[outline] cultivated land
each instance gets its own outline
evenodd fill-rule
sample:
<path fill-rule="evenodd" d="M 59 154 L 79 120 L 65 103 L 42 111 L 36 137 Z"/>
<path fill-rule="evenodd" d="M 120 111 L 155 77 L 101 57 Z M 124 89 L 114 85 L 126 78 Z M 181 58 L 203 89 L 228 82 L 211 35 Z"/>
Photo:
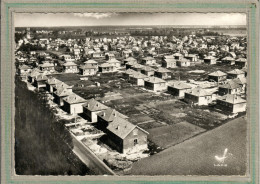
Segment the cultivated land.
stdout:
<path fill-rule="evenodd" d="M 134 163 L 132 168 L 128 174 L 133 175 L 246 175 L 247 151 L 246 147 L 247 137 L 247 124 L 245 119 L 241 117 L 213 130 L 207 132 L 185 142 L 169 148 L 155 155 L 143 159 L 138 162 Z M 215 159 L 215 155 L 222 156 L 224 151 L 228 147 L 228 157 L 225 161 L 226 166 L 215 166 L 219 163 Z"/>
<path fill-rule="evenodd" d="M 205 106 L 200 106 L 195 108 L 180 100 L 173 96 L 166 93 L 157 93 L 147 90 L 142 87 L 134 86 L 127 82 L 120 71 L 119 73 L 101 74 L 98 76 L 93 76 L 87 77 L 89 80 L 80 80 L 81 76 L 77 74 L 59 74 L 54 76 L 70 85 L 74 85 L 73 90 L 75 93 L 86 99 L 95 98 L 104 104 L 116 110 L 129 117 L 129 121 L 135 124 L 149 132 L 148 140 L 153 144 L 153 149 L 159 148 L 164 149 L 182 142 L 199 134 L 219 126 L 229 121 L 228 116 L 218 111 L 213 107 Z M 201 64 L 192 68 L 189 67 L 182 70 L 189 74 L 188 72 L 200 68 L 206 69 Z M 208 65 L 206 66 L 208 70 L 213 71 L 215 66 Z M 96 86 L 95 82 L 100 83 L 100 86 Z M 153 150 L 149 152 L 153 155 Z"/>

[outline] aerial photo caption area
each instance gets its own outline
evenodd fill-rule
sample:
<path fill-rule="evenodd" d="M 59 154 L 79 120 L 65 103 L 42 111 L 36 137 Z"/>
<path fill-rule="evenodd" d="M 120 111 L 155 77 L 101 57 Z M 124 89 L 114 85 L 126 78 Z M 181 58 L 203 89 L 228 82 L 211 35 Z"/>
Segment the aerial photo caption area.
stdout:
<path fill-rule="evenodd" d="M 70 25 L 60 25 L 64 17 L 57 20 L 49 14 L 15 14 L 15 64 L 16 68 L 15 85 L 15 168 L 17 175 L 245 175 L 247 170 L 247 120 L 246 116 L 247 100 L 247 31 L 245 22 L 238 22 L 246 19 L 245 15 L 237 14 L 186 14 L 182 20 L 186 25 L 171 24 L 170 17 L 181 16 L 176 14 L 145 13 L 136 15 L 131 13 L 104 13 L 62 14 L 75 21 Z M 195 18 L 204 20 L 206 25 L 192 25 Z M 88 21 L 89 25 L 81 25 L 83 20 Z M 59 26 L 49 25 L 47 19 Z M 165 15 L 169 17 L 169 21 L 165 23 Z M 38 26 L 39 21 L 46 25 Z M 31 19 L 37 20 L 35 25 Z M 141 25 L 147 19 L 146 25 Z"/>

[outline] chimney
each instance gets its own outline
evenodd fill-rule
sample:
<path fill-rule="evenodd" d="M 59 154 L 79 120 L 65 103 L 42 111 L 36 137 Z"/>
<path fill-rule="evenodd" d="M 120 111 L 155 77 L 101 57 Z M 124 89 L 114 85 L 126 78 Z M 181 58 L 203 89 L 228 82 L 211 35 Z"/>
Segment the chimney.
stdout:
<path fill-rule="evenodd" d="M 119 125 L 117 125 L 116 129 L 119 130 Z"/>

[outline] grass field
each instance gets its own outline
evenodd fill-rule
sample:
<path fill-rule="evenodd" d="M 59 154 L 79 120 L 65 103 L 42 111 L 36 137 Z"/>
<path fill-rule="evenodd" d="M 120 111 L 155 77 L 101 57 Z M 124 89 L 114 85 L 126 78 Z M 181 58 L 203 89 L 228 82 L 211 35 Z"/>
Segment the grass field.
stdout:
<path fill-rule="evenodd" d="M 247 121 L 242 117 L 231 121 L 215 129 L 202 134 L 177 145 L 169 148 L 159 153 L 143 159 L 133 164 L 132 168 L 128 174 L 131 175 L 245 175 L 247 170 L 246 168 L 247 158 Z M 228 148 L 228 156 L 225 162 L 226 166 L 214 166 L 219 163 L 215 159 L 215 155 L 222 156 L 226 148 Z"/>
<path fill-rule="evenodd" d="M 236 66 L 232 65 L 233 66 L 224 64 L 208 65 L 203 63 L 194 66 L 184 67 L 175 68 L 173 69 L 168 69 L 172 71 L 172 79 L 179 79 L 179 76 L 181 80 L 186 80 L 190 79 L 197 80 L 207 80 L 208 74 L 214 72 L 218 70 L 225 72 L 227 72 L 237 68 Z M 203 70 L 206 72 L 204 73 L 189 73 L 189 71 L 193 71 L 194 70 Z"/>
<path fill-rule="evenodd" d="M 185 140 L 198 134 L 205 131 L 205 130 L 201 128 L 186 122 L 181 122 L 173 125 L 160 127 L 148 130 L 149 134 L 148 139 L 155 143 L 158 146 L 163 148 L 167 148 L 171 146 L 179 143 L 184 141 Z"/>

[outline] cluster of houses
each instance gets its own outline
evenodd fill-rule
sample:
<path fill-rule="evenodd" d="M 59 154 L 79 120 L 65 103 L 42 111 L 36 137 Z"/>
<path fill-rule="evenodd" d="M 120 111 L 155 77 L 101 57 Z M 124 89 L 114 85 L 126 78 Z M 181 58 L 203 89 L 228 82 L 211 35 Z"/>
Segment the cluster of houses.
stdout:
<path fill-rule="evenodd" d="M 54 77 L 49 77 L 47 72 L 37 69 L 39 68 L 35 68 L 29 71 L 26 67 L 28 77 L 28 81 L 33 85 L 39 89 L 44 89 L 53 95 L 53 101 L 59 105 L 63 110 L 72 115 L 79 114 L 91 123 L 96 123 L 98 128 L 107 134 L 108 140 L 108 144 L 114 149 L 121 153 L 127 153 L 133 149 L 141 151 L 147 149 L 147 140 L 148 132 L 137 126 L 128 121 L 128 117 L 113 109 L 99 102 L 94 99 L 87 100 L 74 93 L 72 90 L 73 85 L 72 87 Z M 20 70 L 20 75 L 26 71 Z M 22 67 L 25 68 L 25 65 Z"/>
<path fill-rule="evenodd" d="M 208 105 L 216 102 L 216 107 L 225 111 L 233 113 L 246 111 L 246 76 L 247 61 L 246 56 L 246 40 L 237 37 L 227 39 L 225 45 L 218 45 L 210 44 L 217 38 L 213 37 L 205 37 L 199 38 L 194 35 L 191 35 L 180 38 L 165 36 L 138 37 L 126 36 L 111 38 L 86 38 L 85 40 L 69 39 L 31 39 L 28 33 L 27 38 L 23 40 L 19 40 L 17 44 L 17 50 L 23 44 L 29 43 L 32 45 L 38 45 L 50 51 L 59 51 L 62 47 L 67 49 L 66 54 L 53 54 L 53 52 L 41 51 L 42 52 L 31 51 L 27 53 L 19 51 L 16 52 L 16 60 L 19 64 L 17 72 L 20 77 L 34 85 L 38 89 L 43 88 L 53 95 L 53 100 L 68 113 L 73 114 L 82 114 L 89 121 L 97 124 L 98 127 L 108 135 L 110 145 L 117 150 L 124 153 L 133 148 L 147 148 L 147 137 L 148 133 L 144 130 L 128 121 L 128 117 L 116 111 L 93 99 L 87 100 L 74 93 L 72 87 L 55 78 L 48 77 L 48 75 L 57 72 L 57 68 L 60 68 L 62 73 L 77 73 L 83 76 L 92 76 L 101 73 L 108 73 L 120 71 L 129 83 L 157 92 L 167 92 L 182 99 L 186 102 L 193 105 Z M 214 93 L 198 85 L 195 87 L 187 82 L 178 81 L 171 84 L 168 82 L 172 75 L 171 68 L 186 67 L 203 63 L 212 65 L 218 62 L 230 65 L 236 65 L 240 69 L 235 69 L 226 73 L 218 71 L 208 74 L 208 80 L 216 84 L 217 89 Z M 195 48 L 199 50 L 204 49 L 208 50 L 207 54 L 202 57 L 197 54 L 192 54 L 188 51 Z M 230 54 L 222 59 L 219 54 L 221 50 Z M 170 53 L 160 53 L 160 49 L 167 49 Z M 214 94 L 218 96 L 216 99 L 213 98 Z M 235 55 L 239 51 L 240 55 Z"/>

